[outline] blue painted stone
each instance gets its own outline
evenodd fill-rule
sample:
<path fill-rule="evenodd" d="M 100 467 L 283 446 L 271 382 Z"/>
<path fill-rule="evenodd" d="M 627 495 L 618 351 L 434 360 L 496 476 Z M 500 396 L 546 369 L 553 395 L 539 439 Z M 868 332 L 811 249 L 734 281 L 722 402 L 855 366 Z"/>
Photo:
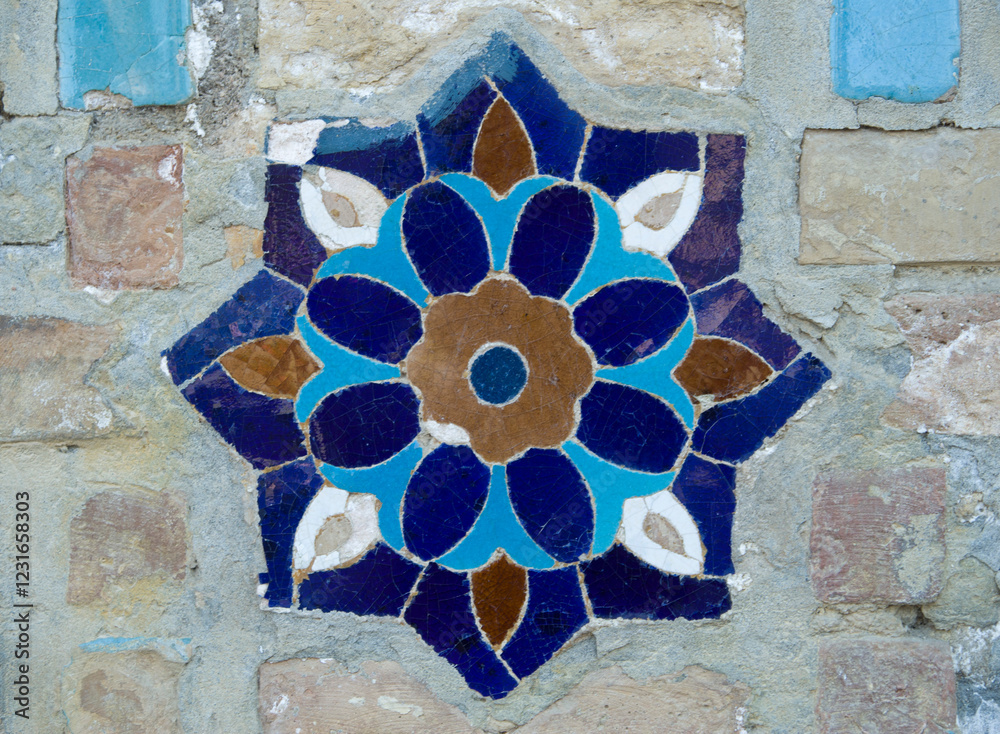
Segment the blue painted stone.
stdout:
<path fill-rule="evenodd" d="M 547 661 L 587 623 L 588 619 L 578 574 L 575 568 L 570 567 L 545 571 L 533 570 L 528 572 L 528 598 L 524 616 L 516 631 L 503 651 L 502 656 L 516 676 L 522 679 L 531 674 Z"/>
<path fill-rule="evenodd" d="M 959 0 L 835 0 L 830 32 L 831 68 L 835 93 L 850 100 L 880 97 L 911 103 L 930 102 L 948 93 L 957 83 L 957 61 L 960 50 Z"/>
<path fill-rule="evenodd" d="M 596 231 L 594 206 L 588 192 L 571 185 L 556 185 L 538 192 L 525 204 L 512 239 L 509 268 L 510 272 L 521 281 L 532 294 L 558 299 L 563 297 L 577 279 L 592 249 Z"/>
<path fill-rule="evenodd" d="M 518 684 L 484 640 L 476 624 L 472 609 L 469 578 L 467 574 L 458 574 L 431 562 L 417 586 L 417 593 L 405 611 L 404 618 L 435 651 L 455 666 L 471 688 L 482 695 L 495 699 L 504 697 Z"/>
<path fill-rule="evenodd" d="M 469 292 L 485 278 L 490 268 L 490 255 L 485 233 L 481 221 L 466 201 L 455 191 L 438 180 L 422 185 L 409 193 L 403 214 L 402 229 L 404 243 L 418 276 L 430 292 L 436 296 L 454 292 Z"/>
<path fill-rule="evenodd" d="M 474 146 L 479 129 L 485 114 L 496 97 L 496 93 L 485 81 L 481 82 L 456 104 L 449 105 L 447 99 L 439 100 L 437 95 L 427 104 L 417 118 L 423 150 L 427 166 L 427 176 L 433 176 L 450 172 L 471 172 Z M 447 96 L 448 82 L 438 94 Z"/>
<path fill-rule="evenodd" d="M 496 346 L 490 348 L 475 358 L 471 363 L 469 381 L 476 395 L 485 402 L 496 405 L 502 405 L 511 401 L 521 392 L 527 381 L 527 371 L 523 360 L 513 348 L 502 346 Z"/>
<path fill-rule="evenodd" d="M 359 276 L 341 276 L 321 279 L 311 287 L 307 299 L 307 309 L 310 320 L 330 339 L 364 356 L 386 363 L 395 364 L 404 359 L 411 348 L 422 337 L 421 312 L 418 306 L 406 296 L 378 281 Z"/>
<path fill-rule="evenodd" d="M 366 180 L 380 190 L 389 199 L 393 199 L 424 179 L 424 170 L 416 134 L 409 125 L 402 123 L 383 128 L 371 128 L 356 120 L 349 120 L 346 125 L 339 127 L 329 127 L 321 131 L 310 164 L 328 167 L 348 172 Z"/>
<path fill-rule="evenodd" d="M 290 607 L 293 593 L 292 563 L 294 538 L 297 527 L 309 503 L 323 485 L 323 478 L 316 471 L 314 462 L 310 457 L 286 465 L 273 471 L 261 474 L 258 480 L 258 510 L 264 555 L 268 570 L 267 574 L 261 574 L 261 583 L 268 584 L 264 597 L 271 606 Z"/>
<path fill-rule="evenodd" d="M 697 171 L 700 167 L 698 135 L 688 132 L 653 132 L 621 130 L 594 126 L 588 141 L 580 173 L 581 180 L 592 183 L 613 198 L 619 197 L 638 183 L 656 174 L 666 171 Z"/>
<path fill-rule="evenodd" d="M 433 451 L 418 465 L 407 486 L 402 513 L 403 534 L 407 548 L 420 559 L 429 560 L 444 554 L 468 533 L 485 505 L 490 485 L 490 469 L 478 459 L 474 452 L 467 446 L 442 445 Z"/>
<path fill-rule="evenodd" d="M 328 253 L 305 222 L 300 206 L 298 185 L 302 174 L 301 167 L 279 164 L 273 164 L 268 167 L 265 186 L 265 199 L 268 203 L 268 211 L 265 219 L 263 243 L 264 263 L 273 270 L 304 286 L 308 286 L 317 268 L 326 260 Z"/>
<path fill-rule="evenodd" d="M 583 143 L 586 123 L 582 117 L 566 105 L 551 84 L 516 45 L 510 44 L 510 64 L 498 69 L 493 76 L 498 88 L 519 116 L 527 131 L 534 148 L 537 169 L 540 174 L 556 176 L 568 180 L 573 179 L 579 154 Z"/>
<path fill-rule="evenodd" d="M 411 386 L 396 382 L 370 382 L 348 387 L 326 397 L 314 411 L 309 423 L 310 444 L 313 454 L 326 463 L 345 468 L 353 468 L 373 466 L 387 460 L 405 448 L 419 433 L 418 410 L 419 403 Z"/>
<path fill-rule="evenodd" d="M 181 63 L 185 52 L 185 32 L 191 24 L 190 0 L 59 0 L 57 31 L 59 62 L 60 97 L 64 107 L 84 109 L 84 92 L 104 90 L 127 97 L 135 105 L 173 105 L 186 101 L 194 93 L 189 69 Z"/>
<path fill-rule="evenodd" d="M 302 582 L 299 588 L 299 608 L 306 610 L 316 609 L 323 612 L 338 611 L 362 615 L 389 616 L 394 617 L 399 615 L 421 571 L 421 566 L 405 558 L 383 543 L 379 543 L 354 564 L 345 568 L 315 572 Z"/>
<path fill-rule="evenodd" d="M 609 284 L 578 304 L 573 313 L 574 327 L 577 333 L 592 349 L 599 364 L 615 366 L 629 365 L 656 352 L 673 337 L 688 316 L 689 304 L 683 289 L 676 285 L 657 280 L 641 279 L 630 279 Z"/>
<path fill-rule="evenodd" d="M 251 340 L 267 336 L 289 334 L 294 328 L 296 313 L 304 297 L 303 291 L 290 283 L 263 270 L 237 290 L 233 296 L 202 322 L 182 337 L 171 347 L 164 351 L 167 367 L 175 383 L 182 384 L 200 372 L 215 359 L 230 349 Z"/>
<path fill-rule="evenodd" d="M 686 459 L 672 487 L 672 491 L 677 500 L 681 502 L 695 521 L 705 549 L 704 574 L 709 575 L 726 575 L 734 572 L 731 553 L 731 537 L 735 500 L 735 467 L 711 462 L 692 454 Z"/>
<path fill-rule="evenodd" d="M 181 393 L 205 418 L 215 430 L 258 470 L 284 463 L 305 455 L 304 437 L 294 414 L 293 401 L 272 398 L 245 390 L 231 379 L 220 365 L 215 364 L 203 374 L 190 383 Z"/>
<path fill-rule="evenodd" d="M 761 446 L 766 438 L 774 435 L 831 376 L 829 369 L 812 354 L 806 354 L 790 366 L 773 381 L 758 392 L 742 399 L 714 406 L 701 415 L 692 439 L 694 449 L 711 458 L 734 463 L 745 461 Z"/>
<path fill-rule="evenodd" d="M 590 552 L 594 534 L 594 508 L 589 488 L 580 473 L 566 454 L 559 450 L 531 448 L 521 457 L 509 463 L 506 469 L 509 496 L 514 510 L 522 526 L 537 544 L 557 561 L 571 564 Z"/>
<path fill-rule="evenodd" d="M 615 544 L 607 553 L 581 565 L 587 593 L 595 616 L 601 618 L 670 619 L 683 618 L 690 619 L 717 618 L 732 607 L 727 585 L 724 580 L 665 574 L 635 557 L 619 544 Z"/>
<path fill-rule="evenodd" d="M 609 462 L 631 469 L 653 473 L 667 472 L 672 468 L 688 437 L 683 424 L 668 404 L 648 393 L 623 385 L 597 379 L 589 394 L 581 400 L 581 419 L 576 435 L 578 440 L 593 453 Z"/>

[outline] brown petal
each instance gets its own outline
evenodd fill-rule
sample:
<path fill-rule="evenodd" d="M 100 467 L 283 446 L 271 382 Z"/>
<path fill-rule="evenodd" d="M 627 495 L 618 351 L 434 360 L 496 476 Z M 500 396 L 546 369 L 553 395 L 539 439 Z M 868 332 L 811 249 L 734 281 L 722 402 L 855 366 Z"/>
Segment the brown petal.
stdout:
<path fill-rule="evenodd" d="M 471 585 L 474 608 L 482 628 L 493 647 L 499 647 L 516 627 L 527 596 L 527 571 L 514 563 L 502 551 L 491 559 L 491 563 L 471 575 Z"/>
<path fill-rule="evenodd" d="M 497 98 L 483 120 L 473 153 L 473 174 L 486 183 L 497 193 L 504 195 L 518 182 L 535 174 L 536 170 L 531 143 L 516 113 L 502 96 Z"/>
<path fill-rule="evenodd" d="M 244 388 L 274 397 L 292 399 L 296 397 L 303 384 L 320 369 L 320 364 L 297 338 L 289 336 L 271 336 L 245 343 L 222 356 L 219 361 L 232 378 Z"/>
<path fill-rule="evenodd" d="M 716 401 L 728 400 L 750 392 L 772 374 L 771 368 L 756 354 L 740 344 L 718 337 L 697 337 L 686 356 L 674 371 L 675 378 L 694 400 L 698 395 L 712 395 Z"/>

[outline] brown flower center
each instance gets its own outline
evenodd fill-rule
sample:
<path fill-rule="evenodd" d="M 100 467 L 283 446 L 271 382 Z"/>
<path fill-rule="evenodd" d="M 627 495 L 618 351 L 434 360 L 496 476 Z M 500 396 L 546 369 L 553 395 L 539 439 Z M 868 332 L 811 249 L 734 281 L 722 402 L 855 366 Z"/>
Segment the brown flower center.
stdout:
<path fill-rule="evenodd" d="M 411 350 L 404 364 L 405 374 L 422 395 L 421 419 L 459 426 L 469 434 L 471 447 L 487 462 L 504 463 L 530 447 L 557 447 L 571 436 L 575 427 L 575 402 L 589 390 L 594 378 L 594 363 L 589 353 L 574 336 L 570 312 L 563 304 L 529 294 L 519 282 L 509 279 L 494 278 L 484 281 L 473 294 L 450 294 L 437 299 L 425 313 L 423 339 Z M 479 399 L 469 381 L 469 361 L 487 344 L 504 344 L 514 348 L 527 363 L 527 380 L 517 398 L 500 406 Z"/>

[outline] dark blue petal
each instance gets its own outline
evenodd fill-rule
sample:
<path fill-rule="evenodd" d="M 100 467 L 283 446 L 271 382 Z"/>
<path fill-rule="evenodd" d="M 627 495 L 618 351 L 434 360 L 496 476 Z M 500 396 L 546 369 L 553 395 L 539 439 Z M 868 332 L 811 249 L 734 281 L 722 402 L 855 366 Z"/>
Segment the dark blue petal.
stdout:
<path fill-rule="evenodd" d="M 431 562 L 418 585 L 416 595 L 406 610 L 404 618 L 436 652 L 457 668 L 470 687 L 482 695 L 497 699 L 505 696 L 519 684 L 505 668 L 492 649 L 483 639 L 473 615 L 468 575 L 455 573 Z"/>
<path fill-rule="evenodd" d="M 735 467 L 711 462 L 692 454 L 687 457 L 672 487 L 673 494 L 684 506 L 695 521 L 705 548 L 704 573 L 708 575 L 726 575 L 734 572 L 731 553 L 731 536 L 735 503 Z"/>
<path fill-rule="evenodd" d="M 743 213 L 742 192 L 746 143 L 744 136 L 730 135 L 708 135 L 702 201 L 697 217 L 678 245 L 672 250 L 668 258 L 679 278 L 689 293 L 713 284 L 738 271 L 740 266 L 741 246 L 737 228 Z"/>
<path fill-rule="evenodd" d="M 416 469 L 408 483 L 403 502 L 403 533 L 407 548 L 419 558 L 427 560 L 441 556 L 466 535 L 480 514 L 486 501 L 490 483 L 490 471 L 468 446 L 442 445 L 425 457 Z"/>
<path fill-rule="evenodd" d="M 390 458 L 407 446 L 419 432 L 418 411 L 419 402 L 413 390 L 406 384 L 391 382 L 369 382 L 345 388 L 324 398 L 312 414 L 309 425 L 310 445 L 315 456 L 331 465 L 347 468 L 374 466 Z"/>
<path fill-rule="evenodd" d="M 617 198 L 638 183 L 653 175 L 666 171 L 696 171 L 700 168 L 699 151 L 699 141 L 697 135 L 687 132 L 639 132 L 594 126 L 589 138 L 580 173 L 581 180 L 592 183 L 612 197 Z"/>
<path fill-rule="evenodd" d="M 455 105 L 449 94 L 451 79 L 434 98 L 425 106 L 417 119 L 429 177 L 449 172 L 471 172 L 473 151 L 479 128 L 486 113 L 496 96 L 495 91 L 483 80 Z"/>
<path fill-rule="evenodd" d="M 609 284 L 581 302 L 573 311 L 574 329 L 593 350 L 598 362 L 603 365 L 622 366 L 631 364 L 656 352 L 672 338 L 688 315 L 689 303 L 682 288 L 661 280 L 631 279 Z"/>
<path fill-rule="evenodd" d="M 830 377 L 831 373 L 820 360 L 811 354 L 806 354 L 790 366 L 772 382 L 758 392 L 740 400 L 714 406 L 701 415 L 693 437 L 693 448 L 711 458 L 736 463 L 746 460 L 761 446 L 766 438 L 773 436 Z"/>
<path fill-rule="evenodd" d="M 315 609 L 325 612 L 336 611 L 349 612 L 359 615 L 398 616 L 410 594 L 421 570 L 420 566 L 405 558 L 383 543 L 379 543 L 357 562 L 345 568 L 312 573 L 299 587 L 299 607 L 306 610 Z"/>
<path fill-rule="evenodd" d="M 497 86 L 522 120 L 534 147 L 538 174 L 555 176 L 569 180 L 573 178 L 584 137 L 586 123 L 582 117 L 566 105 L 551 84 L 516 45 L 511 44 L 509 54 L 513 64 L 500 67 L 495 76 Z"/>
<path fill-rule="evenodd" d="M 579 276 L 593 245 L 595 233 L 595 217 L 594 206 L 588 193 L 571 185 L 557 185 L 541 191 L 530 198 L 521 213 L 511 246 L 509 269 L 533 294 L 559 299 L 566 293 Z"/>
<path fill-rule="evenodd" d="M 506 471 L 510 500 L 521 524 L 529 535 L 544 550 L 558 561 L 572 563 L 590 551 L 594 535 L 594 508 L 588 487 L 571 460 L 560 450 L 531 448 L 522 457 L 508 464 Z"/>
<path fill-rule="evenodd" d="M 290 333 L 294 327 L 295 315 L 304 296 L 299 288 L 263 269 L 238 290 L 231 298 L 206 319 L 187 333 L 165 352 L 167 366 L 176 384 L 181 384 L 198 373 L 215 359 L 233 347 L 255 338 Z"/>
<path fill-rule="evenodd" d="M 423 185 L 409 193 L 403 214 L 402 229 L 406 249 L 420 279 L 433 295 L 438 296 L 453 292 L 468 292 L 484 279 L 490 268 L 489 250 L 484 229 L 476 213 L 458 193 L 437 180 Z"/>
<path fill-rule="evenodd" d="M 307 506 L 324 483 L 323 477 L 316 471 L 313 459 L 308 458 L 288 464 L 273 471 L 261 474 L 258 481 L 258 508 L 263 549 L 268 572 L 260 576 L 260 582 L 268 584 L 264 597 L 271 606 L 291 607 L 293 586 L 292 571 L 292 557 L 295 532 Z"/>
<path fill-rule="evenodd" d="M 399 363 L 423 334 L 420 308 L 406 296 L 378 281 L 358 276 L 327 277 L 316 282 L 310 290 L 307 301 L 308 316 L 314 325 L 333 341 L 369 358 L 388 363 Z"/>
<path fill-rule="evenodd" d="M 315 148 L 315 155 L 308 163 L 342 170 L 363 178 L 381 190 L 388 199 L 393 199 L 425 178 L 416 135 L 408 124 L 401 123 L 381 128 L 368 127 L 356 120 L 350 120 L 340 127 L 328 127 L 321 132 Z"/>
<path fill-rule="evenodd" d="M 182 390 L 184 396 L 205 418 L 215 430 L 257 469 L 278 465 L 305 455 L 304 436 L 295 418 L 293 401 L 272 398 L 245 390 L 231 379 L 220 365 L 216 364 Z"/>
<path fill-rule="evenodd" d="M 631 469 L 653 473 L 667 472 L 672 468 L 687 439 L 687 434 L 681 421 L 669 405 L 650 394 L 627 386 L 598 379 L 589 393 L 581 402 L 581 419 L 576 436 L 593 453 L 611 463 Z"/>
<path fill-rule="evenodd" d="M 600 618 L 685 619 L 717 618 L 731 608 L 731 601 L 725 580 L 670 575 L 665 574 L 635 557 L 619 544 L 615 544 L 607 553 L 581 565 L 588 595 L 595 616 Z"/>
<path fill-rule="evenodd" d="M 524 617 L 512 638 L 501 654 L 517 677 L 523 678 L 531 674 L 552 657 L 588 620 L 578 573 L 574 566 L 547 571 L 531 570 L 528 575 L 528 600 Z"/>
<path fill-rule="evenodd" d="M 328 258 L 328 253 L 305 222 L 300 208 L 298 184 L 302 174 L 301 167 L 281 164 L 273 164 L 268 167 L 265 188 L 265 198 L 268 203 L 268 210 L 264 225 L 263 251 L 265 265 L 277 272 L 302 285 L 309 285 L 317 268 Z"/>

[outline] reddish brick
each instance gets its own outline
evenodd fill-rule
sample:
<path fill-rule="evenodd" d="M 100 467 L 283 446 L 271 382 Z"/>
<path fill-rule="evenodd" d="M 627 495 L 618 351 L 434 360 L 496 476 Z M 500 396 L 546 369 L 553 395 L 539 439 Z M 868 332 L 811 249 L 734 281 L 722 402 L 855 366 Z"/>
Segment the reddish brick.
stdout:
<path fill-rule="evenodd" d="M 836 472 L 819 475 L 813 485 L 813 514 L 811 540 L 811 580 L 818 599 L 829 602 L 876 602 L 913 604 L 929 602 L 941 591 L 944 554 L 944 503 L 946 476 L 943 469 L 901 469 L 854 473 Z"/>
<path fill-rule="evenodd" d="M 73 157 L 67 160 L 67 219 L 69 230 L 69 270 L 75 284 L 106 289 L 170 288 L 176 285 L 183 258 L 182 243 L 182 217 L 184 206 L 181 147 L 175 145 L 117 149 L 95 148 L 89 158 Z"/>
<path fill-rule="evenodd" d="M 956 680 L 949 648 L 945 643 L 914 641 L 840 641 L 821 646 L 819 653 L 819 690 L 816 707 L 821 734 L 943 734 L 956 731 Z"/>

